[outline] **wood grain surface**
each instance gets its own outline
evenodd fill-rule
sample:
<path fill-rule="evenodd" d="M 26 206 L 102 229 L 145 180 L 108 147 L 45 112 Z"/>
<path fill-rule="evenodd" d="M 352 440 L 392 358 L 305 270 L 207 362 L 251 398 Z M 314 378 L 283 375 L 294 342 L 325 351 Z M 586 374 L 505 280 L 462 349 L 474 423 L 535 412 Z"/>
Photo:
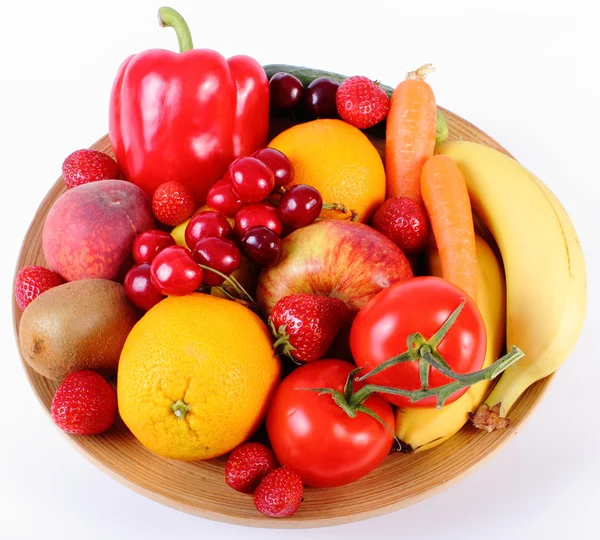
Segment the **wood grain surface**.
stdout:
<path fill-rule="evenodd" d="M 224 479 L 224 458 L 202 462 L 188 463 L 169 460 L 150 453 L 137 441 L 119 419 L 107 433 L 93 437 L 64 436 L 93 463 L 117 480 L 142 494 L 168 506 L 209 519 L 250 526 L 276 528 L 304 528 L 335 525 L 364 519 L 394 511 L 429 497 L 453 484 L 495 453 L 514 436 L 542 397 L 550 381 L 549 377 L 531 386 L 510 412 L 512 424 L 509 429 L 489 434 L 477 430 L 468 425 L 448 441 L 433 449 L 415 454 L 391 454 L 377 470 L 350 486 L 330 489 L 306 489 L 305 499 L 298 512 L 290 518 L 277 520 L 263 517 L 254 509 L 252 496 L 241 494 L 226 486 Z M 45 265 L 41 243 L 43 224 L 48 211 L 53 203 L 65 190 L 63 182 L 59 177 L 41 203 L 24 239 L 16 269 L 33 264 Z M 482 143 L 507 153 L 500 145 L 473 125 L 444 109 L 450 130 L 450 139 L 460 139 Z M 33 391 L 48 414 L 56 383 L 40 376 L 21 359 Z M 91 147 L 114 155 L 107 135 Z M 21 312 L 13 298 L 14 329 L 17 338 Z M 383 156 L 384 140 L 372 138 L 373 142 Z"/>

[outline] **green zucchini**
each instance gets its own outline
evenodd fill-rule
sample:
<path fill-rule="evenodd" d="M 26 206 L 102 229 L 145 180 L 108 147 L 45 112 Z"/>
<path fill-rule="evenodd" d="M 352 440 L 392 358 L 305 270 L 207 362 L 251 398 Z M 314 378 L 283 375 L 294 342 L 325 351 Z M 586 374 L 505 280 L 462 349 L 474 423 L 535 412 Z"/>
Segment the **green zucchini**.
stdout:
<path fill-rule="evenodd" d="M 283 72 L 290 73 L 299 79 L 302 83 L 305 88 L 314 80 L 320 77 L 328 77 L 340 83 L 349 77 L 347 76 L 333 72 L 322 70 L 284 64 L 271 64 L 263 66 L 269 80 L 275 73 Z M 438 107 L 437 114 L 437 124 L 436 143 L 445 142 L 448 138 L 448 128 L 446 120 L 441 110 Z M 391 98 L 394 88 L 382 84 L 378 84 L 387 94 Z M 381 129 L 372 134 L 380 134 Z"/>

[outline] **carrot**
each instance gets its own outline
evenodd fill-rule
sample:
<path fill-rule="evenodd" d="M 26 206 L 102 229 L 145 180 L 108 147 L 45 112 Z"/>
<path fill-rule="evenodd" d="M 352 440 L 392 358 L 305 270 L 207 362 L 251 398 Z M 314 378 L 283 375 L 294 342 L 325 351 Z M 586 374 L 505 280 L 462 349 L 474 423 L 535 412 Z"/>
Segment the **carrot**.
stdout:
<path fill-rule="evenodd" d="M 465 180 L 459 168 L 453 159 L 444 155 L 435 155 L 427 160 L 422 170 L 420 186 L 424 203 L 439 252 L 442 269 L 442 277 L 465 291 L 473 300 L 477 301 L 477 277 L 478 265 L 476 251 L 474 225 L 469 197 Z"/>
<path fill-rule="evenodd" d="M 385 156 L 387 187 L 387 198 L 403 196 L 421 202 L 420 176 L 422 168 L 428 158 L 433 155 L 436 140 L 437 112 L 435 99 L 432 89 L 424 80 L 427 74 L 433 71 L 431 64 L 427 64 L 408 74 L 406 79 L 398 85 L 392 95 L 387 118 L 386 137 L 386 152 Z"/>

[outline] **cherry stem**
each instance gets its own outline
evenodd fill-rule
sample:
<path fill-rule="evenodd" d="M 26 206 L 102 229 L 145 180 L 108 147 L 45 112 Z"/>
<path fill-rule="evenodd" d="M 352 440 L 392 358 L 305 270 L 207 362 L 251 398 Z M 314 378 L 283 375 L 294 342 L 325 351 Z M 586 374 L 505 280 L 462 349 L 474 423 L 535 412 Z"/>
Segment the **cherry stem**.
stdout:
<path fill-rule="evenodd" d="M 210 271 L 216 274 L 222 278 L 234 288 L 240 299 L 245 300 L 255 308 L 257 307 L 255 301 L 252 297 L 235 278 L 231 275 L 228 276 L 215 269 L 202 264 L 198 264 L 200 268 L 206 271 Z M 229 292 L 225 293 L 231 296 Z"/>
<path fill-rule="evenodd" d="M 178 40 L 180 53 L 193 49 L 193 43 L 191 33 L 189 27 L 181 14 L 174 9 L 169 7 L 161 7 L 158 12 L 159 24 L 163 27 L 170 27 L 174 29 Z"/>
<path fill-rule="evenodd" d="M 236 300 L 236 297 L 230 292 L 226 286 L 217 286 L 216 289 L 223 293 L 225 295 L 230 299 L 232 300 Z"/>

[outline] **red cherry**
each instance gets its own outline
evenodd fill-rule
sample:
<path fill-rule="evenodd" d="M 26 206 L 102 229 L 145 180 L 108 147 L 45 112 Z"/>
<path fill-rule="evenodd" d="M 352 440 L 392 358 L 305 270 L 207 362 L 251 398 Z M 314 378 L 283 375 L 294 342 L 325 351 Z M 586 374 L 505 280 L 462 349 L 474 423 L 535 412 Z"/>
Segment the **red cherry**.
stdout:
<path fill-rule="evenodd" d="M 194 259 L 200 264 L 210 267 L 228 276 L 240 267 L 242 259 L 241 253 L 238 248 L 231 240 L 225 238 L 209 237 L 201 240 L 197 243 L 194 249 L 193 254 Z M 224 278 L 209 270 L 204 270 L 203 275 L 203 282 L 210 286 L 216 286 L 220 285 L 224 282 Z"/>
<path fill-rule="evenodd" d="M 277 72 L 269 79 L 270 97 L 270 105 L 273 110 L 287 111 L 292 109 L 298 105 L 303 95 L 304 90 L 302 82 L 298 78 L 291 74 L 286 72 Z"/>
<path fill-rule="evenodd" d="M 294 228 L 298 228 L 306 226 L 315 221 L 319 216 L 321 212 L 323 204 L 322 198 L 318 190 L 311 186 L 301 184 L 289 188 L 282 196 L 279 203 L 278 211 L 282 222 Z"/>
<path fill-rule="evenodd" d="M 270 266 L 276 262 L 280 252 L 281 241 L 278 235 L 268 228 L 263 226 L 259 226 L 248 230 L 241 239 L 241 245 L 244 252 L 251 261 L 261 266 Z"/>
<path fill-rule="evenodd" d="M 233 231 L 229 222 L 225 216 L 219 212 L 213 211 L 203 211 L 194 216 L 190 221 L 186 227 L 185 234 L 186 243 L 190 249 L 193 249 L 198 241 L 203 238 L 210 237 L 226 237 L 231 235 Z"/>
<path fill-rule="evenodd" d="M 229 175 L 232 181 L 233 189 L 242 201 L 249 203 L 261 201 L 268 197 L 275 187 L 275 181 L 273 173 L 269 167 L 257 159 L 252 157 L 242 157 L 235 160 L 229 167 Z"/>
<path fill-rule="evenodd" d="M 267 147 L 258 150 L 251 155 L 265 164 L 273 172 L 275 183 L 275 188 L 286 186 L 292 181 L 294 174 L 293 166 L 287 157 L 283 153 L 276 149 Z"/>
<path fill-rule="evenodd" d="M 187 248 L 177 245 L 166 248 L 156 256 L 151 265 L 151 281 L 158 291 L 166 295 L 182 296 L 190 293 L 197 289 L 202 282 L 203 275 L 203 271 L 194 260 L 190 252 Z"/>
<path fill-rule="evenodd" d="M 145 263 L 132 267 L 126 275 L 124 281 L 124 286 L 125 292 L 128 298 L 134 305 L 143 310 L 147 311 L 163 299 L 164 295 L 157 290 L 152 283 L 151 278 L 151 269 L 150 264 Z"/>
<path fill-rule="evenodd" d="M 214 184 L 208 192 L 206 204 L 211 208 L 222 213 L 224 215 L 231 218 L 244 204 L 233 190 L 233 185 L 228 173 L 223 178 Z"/>
<path fill-rule="evenodd" d="M 253 203 L 245 206 L 235 214 L 235 224 L 234 229 L 239 239 L 242 238 L 246 231 L 254 227 L 263 226 L 271 230 L 280 237 L 282 232 L 283 226 L 277 210 L 274 206 L 268 203 Z"/>
<path fill-rule="evenodd" d="M 165 248 L 170 246 L 175 245 L 175 240 L 169 233 L 158 230 L 148 230 L 137 236 L 134 241 L 132 250 L 134 259 L 136 264 L 140 265 L 145 263 L 150 264 L 156 255 Z"/>

